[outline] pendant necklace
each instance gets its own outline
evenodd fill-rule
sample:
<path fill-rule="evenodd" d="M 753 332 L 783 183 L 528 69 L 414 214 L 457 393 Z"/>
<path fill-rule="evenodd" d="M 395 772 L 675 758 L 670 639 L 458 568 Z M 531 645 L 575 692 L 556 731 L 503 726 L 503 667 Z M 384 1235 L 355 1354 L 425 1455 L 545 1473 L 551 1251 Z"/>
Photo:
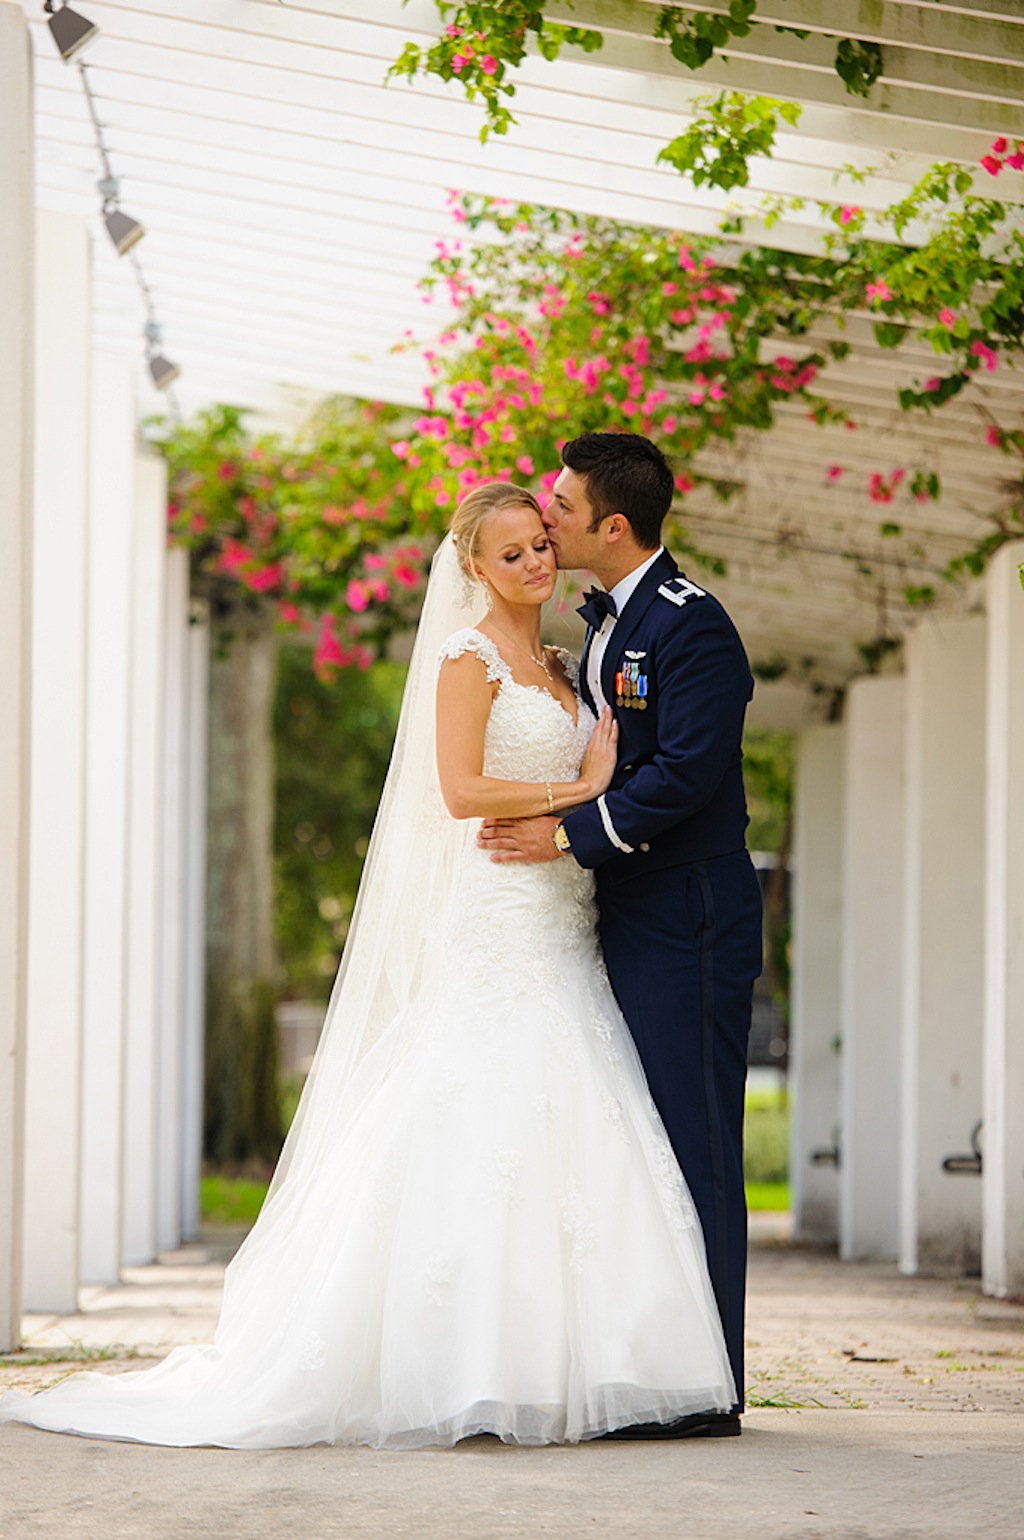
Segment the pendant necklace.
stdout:
<path fill-rule="evenodd" d="M 542 669 L 549 681 L 555 683 L 554 678 L 548 666 L 547 659 L 542 655 L 539 659 L 527 648 L 503 631 L 492 619 L 491 623 L 505 639 L 509 641 L 523 653 L 530 658 L 535 665 Z"/>

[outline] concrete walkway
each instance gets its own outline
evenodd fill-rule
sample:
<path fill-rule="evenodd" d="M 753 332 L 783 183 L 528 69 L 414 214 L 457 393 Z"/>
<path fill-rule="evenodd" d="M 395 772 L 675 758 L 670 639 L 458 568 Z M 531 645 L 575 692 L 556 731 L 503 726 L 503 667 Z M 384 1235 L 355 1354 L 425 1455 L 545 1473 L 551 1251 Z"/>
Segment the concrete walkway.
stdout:
<path fill-rule="evenodd" d="M 17 1426 L 0 1427 L 0 1538 L 229 1537 L 262 1540 L 293 1532 L 308 1540 L 394 1535 L 492 1540 L 539 1535 L 657 1540 L 712 1540 L 749 1534 L 759 1540 L 977 1540 L 1021 1540 L 1024 1535 L 1024 1305 L 982 1299 L 969 1281 L 908 1280 L 886 1267 L 840 1265 L 831 1255 L 790 1247 L 771 1220 L 758 1224 L 752 1253 L 749 1346 L 753 1400 L 742 1440 L 650 1445 L 595 1443 L 576 1448 L 516 1449 L 482 1438 L 448 1451 L 390 1454 L 360 1449 L 273 1451 L 170 1450 L 57 1436 Z M 83 1361 L 106 1372 L 142 1367 L 175 1343 L 208 1339 L 215 1321 L 223 1269 L 235 1237 L 213 1235 L 152 1267 L 129 1270 L 119 1289 L 86 1291 L 79 1316 L 27 1320 L 28 1349 L 0 1363 L 0 1385 L 44 1385 Z"/>

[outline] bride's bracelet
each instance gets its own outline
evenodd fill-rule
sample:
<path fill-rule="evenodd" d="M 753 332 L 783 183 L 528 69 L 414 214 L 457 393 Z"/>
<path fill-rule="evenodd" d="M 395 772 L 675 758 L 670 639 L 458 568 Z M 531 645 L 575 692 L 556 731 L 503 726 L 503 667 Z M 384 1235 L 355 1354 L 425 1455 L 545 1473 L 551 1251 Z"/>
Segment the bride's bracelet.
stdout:
<path fill-rule="evenodd" d="M 549 812 L 553 813 L 555 812 L 554 801 L 551 784 L 549 781 L 545 783 Z"/>

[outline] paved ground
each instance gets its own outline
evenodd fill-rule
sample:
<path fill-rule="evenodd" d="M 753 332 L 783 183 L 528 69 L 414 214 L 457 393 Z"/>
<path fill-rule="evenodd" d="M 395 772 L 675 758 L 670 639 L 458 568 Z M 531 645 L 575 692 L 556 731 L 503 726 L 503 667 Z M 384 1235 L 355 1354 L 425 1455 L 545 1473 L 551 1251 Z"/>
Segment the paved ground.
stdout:
<path fill-rule="evenodd" d="M 783 1245 L 776 1222 L 763 1221 L 753 1247 L 749 1341 L 753 1400 L 742 1440 L 641 1446 L 597 1443 L 577 1448 L 518 1450 L 479 1438 L 450 1451 L 391 1454 L 355 1449 L 249 1452 L 159 1449 L 50 1435 L 20 1427 L 0 1427 L 0 1535 L 1 1539 L 231 1536 L 233 1540 L 270 1540 L 292 1531 L 309 1540 L 391 1535 L 496 1540 L 539 1535 L 657 1540 L 709 1540 L 751 1534 L 758 1540 L 1024 1540 L 1024 1305 L 984 1299 L 969 1280 L 904 1280 L 892 1268 L 839 1264 L 831 1255 Z M 130 1270 L 119 1290 L 89 1290 L 79 1316 L 28 1320 L 29 1350 L 0 1366 L 0 1386 L 50 1383 L 84 1359 L 106 1372 L 141 1367 L 177 1342 L 208 1339 L 216 1315 L 223 1264 L 234 1238 L 221 1234 L 148 1268 Z"/>

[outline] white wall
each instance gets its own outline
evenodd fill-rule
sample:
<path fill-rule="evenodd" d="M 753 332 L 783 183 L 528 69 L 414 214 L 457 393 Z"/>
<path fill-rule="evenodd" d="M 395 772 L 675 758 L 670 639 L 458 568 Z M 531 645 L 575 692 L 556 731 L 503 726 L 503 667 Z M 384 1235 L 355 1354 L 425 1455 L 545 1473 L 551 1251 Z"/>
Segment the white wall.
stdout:
<path fill-rule="evenodd" d="M 185 912 L 185 873 L 187 793 L 187 721 L 189 654 L 189 559 L 185 549 L 168 550 L 165 563 L 163 662 L 163 708 L 160 816 L 160 953 L 157 1010 L 158 1021 L 157 1244 L 161 1251 L 179 1246 L 182 1236 Z"/>
<path fill-rule="evenodd" d="M 1003 547 L 992 561 L 987 578 L 988 670 L 986 774 L 987 794 L 985 916 L 983 1260 L 984 1291 L 1001 1296 L 1024 1294 L 1024 599 L 1017 566 L 1024 562 L 1024 540 Z"/>
<path fill-rule="evenodd" d="M 835 1243 L 838 1233 L 838 1168 L 811 1157 L 833 1148 L 839 1120 L 839 1047 L 841 1032 L 842 886 L 844 726 L 832 724 L 806 728 L 799 737 L 794 804 L 792 1022 L 790 1053 L 791 1094 L 790 1183 L 795 1237 L 824 1244 Z"/>
<path fill-rule="evenodd" d="M 906 647 L 907 730 L 904 901 L 904 979 L 901 1070 L 900 1267 L 907 1273 L 937 1267 L 975 1273 L 981 1260 L 981 1182 L 975 1177 L 948 1174 L 941 1168 L 945 1156 L 970 1151 L 970 1131 L 982 1113 L 985 675 L 987 634 L 983 617 L 921 621 L 909 635 Z"/>
<path fill-rule="evenodd" d="M 0 552 L 0 724 L 0 980 L 0 1349 L 13 1348 L 20 1340 L 22 1256 L 22 1217 L 27 958 L 31 603 L 31 537 L 33 430 L 34 216 L 34 141 L 31 46 L 20 4 L 0 0 Z"/>
<path fill-rule="evenodd" d="M 842 1163 L 840 1170 L 840 1253 L 845 1259 L 894 1258 L 897 1254 L 902 971 L 905 683 L 900 677 L 866 677 L 853 682 L 847 697 L 844 778 L 842 1027 L 840 1082 Z"/>
<path fill-rule="evenodd" d="M 196 1239 L 200 1230 L 200 1184 L 203 1129 L 205 986 L 206 838 L 207 811 L 210 626 L 207 606 L 199 600 L 192 604 L 188 644 L 185 891 L 183 1068 L 182 1163 L 182 1235 L 185 1240 Z"/>
<path fill-rule="evenodd" d="M 93 359 L 91 450 L 86 755 L 86 875 L 82 1116 L 81 1277 L 85 1283 L 109 1283 L 120 1277 L 123 1146 L 123 1083 L 126 953 L 126 896 L 130 721 L 129 669 L 135 468 L 134 464 L 135 406 L 132 360 L 100 351 Z"/>
<path fill-rule="evenodd" d="M 67 1312 L 76 1310 L 79 1260 L 80 1130 L 84 875 L 86 621 L 86 577 L 91 346 L 91 244 L 87 223 L 73 216 L 40 210 L 37 215 L 36 417 L 48 430 L 37 436 L 35 471 L 31 812 L 25 1180 L 24 1301 L 29 1310 Z"/>
<path fill-rule="evenodd" d="M 122 1262 L 133 1266 L 153 1260 L 157 1251 L 158 1063 L 158 1000 L 161 941 L 159 905 L 162 828 L 161 812 L 163 729 L 164 568 L 166 549 L 166 463 L 153 455 L 140 454 L 135 457 L 132 546 L 130 668 L 130 723 L 128 809 L 124 1098 L 123 1115 L 125 1158 L 123 1170 Z"/>

